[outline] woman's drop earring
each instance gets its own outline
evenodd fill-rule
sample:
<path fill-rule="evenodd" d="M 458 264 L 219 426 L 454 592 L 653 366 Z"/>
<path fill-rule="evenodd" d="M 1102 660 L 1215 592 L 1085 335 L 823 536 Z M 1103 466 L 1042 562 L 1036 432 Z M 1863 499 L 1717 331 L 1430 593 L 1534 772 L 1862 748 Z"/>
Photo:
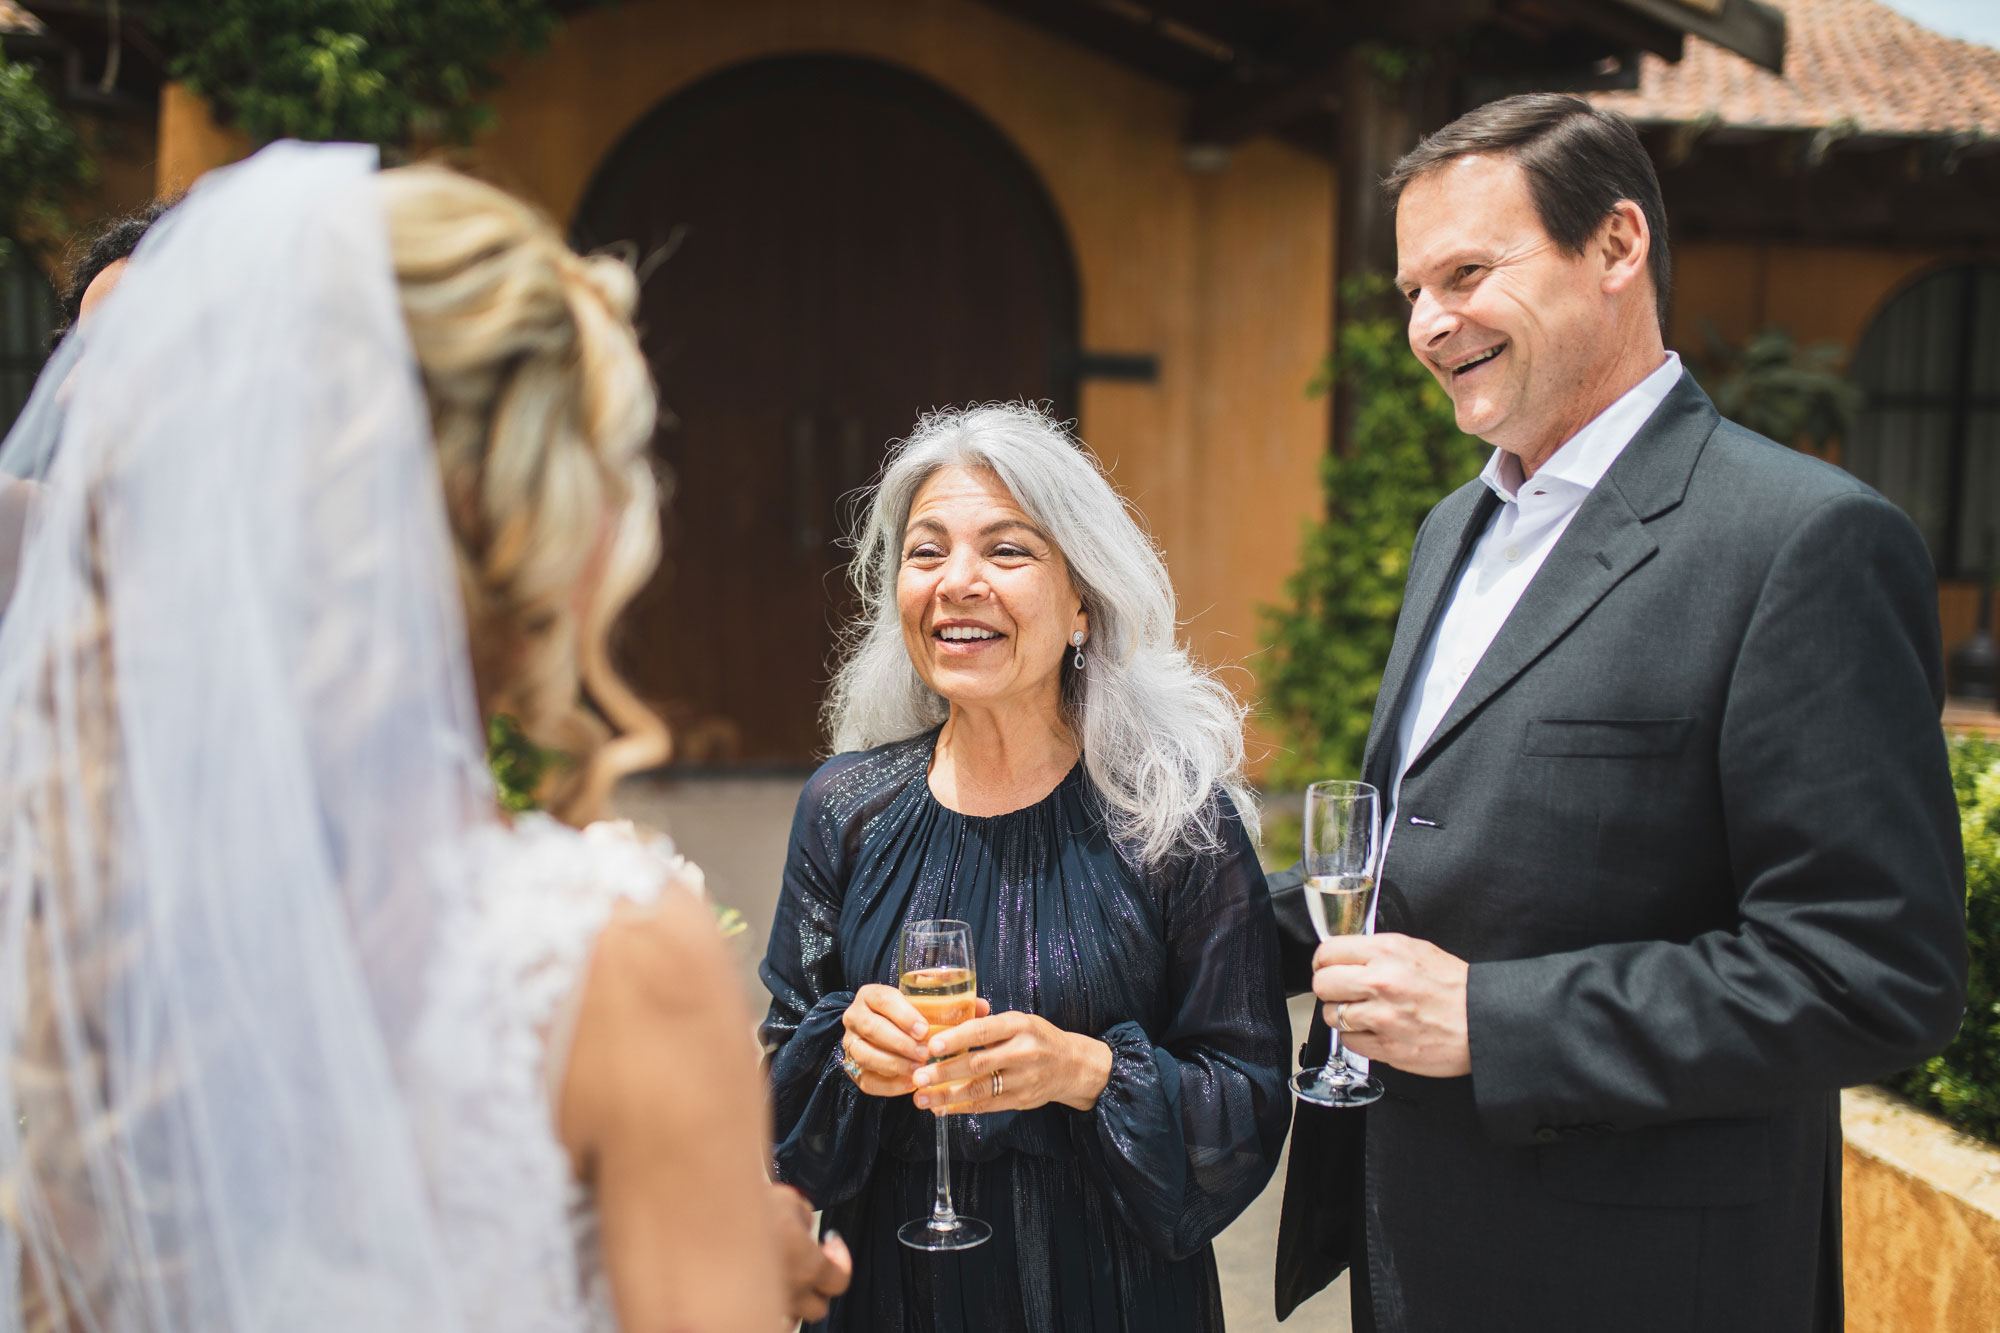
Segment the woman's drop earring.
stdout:
<path fill-rule="evenodd" d="M 1078 630 L 1073 633 L 1071 641 L 1076 651 L 1073 660 L 1073 667 L 1079 671 L 1084 668 L 1085 664 L 1082 648 L 1085 638 L 1084 631 Z"/>

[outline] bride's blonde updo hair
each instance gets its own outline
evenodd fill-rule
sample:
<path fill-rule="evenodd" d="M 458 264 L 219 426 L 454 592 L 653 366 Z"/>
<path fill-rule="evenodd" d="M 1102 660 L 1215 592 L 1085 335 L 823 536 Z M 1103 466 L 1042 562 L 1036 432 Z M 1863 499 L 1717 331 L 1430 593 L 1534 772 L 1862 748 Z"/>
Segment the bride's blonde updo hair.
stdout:
<path fill-rule="evenodd" d="M 588 821 L 621 775 L 666 761 L 670 745 L 664 724 L 641 703 L 611 665 L 608 642 L 614 620 L 649 578 L 659 556 L 658 497 L 647 451 L 657 412 L 652 382 L 632 325 L 638 287 L 631 266 L 613 257 L 575 255 L 546 216 L 502 191 L 439 166 L 411 166 L 380 173 L 392 255 L 410 335 L 427 390 L 445 500 L 454 537 L 477 691 L 484 714 L 515 718 L 528 740 L 566 756 L 538 793 L 547 808 L 573 823 Z"/>

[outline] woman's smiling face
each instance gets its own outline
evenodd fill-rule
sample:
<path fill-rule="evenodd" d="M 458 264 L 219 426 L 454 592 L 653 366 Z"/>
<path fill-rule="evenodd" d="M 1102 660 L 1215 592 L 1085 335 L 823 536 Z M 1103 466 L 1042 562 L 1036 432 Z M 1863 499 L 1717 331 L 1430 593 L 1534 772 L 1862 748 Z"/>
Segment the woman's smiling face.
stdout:
<path fill-rule="evenodd" d="M 897 586 L 897 600 L 905 646 L 920 676 L 931 689 L 954 705 L 1053 707 L 1059 696 L 1060 667 L 1074 631 L 1088 632 L 1087 619 L 1060 550 L 1018 505 L 997 476 L 988 469 L 950 466 L 939 469 L 918 490 L 906 522 Z"/>

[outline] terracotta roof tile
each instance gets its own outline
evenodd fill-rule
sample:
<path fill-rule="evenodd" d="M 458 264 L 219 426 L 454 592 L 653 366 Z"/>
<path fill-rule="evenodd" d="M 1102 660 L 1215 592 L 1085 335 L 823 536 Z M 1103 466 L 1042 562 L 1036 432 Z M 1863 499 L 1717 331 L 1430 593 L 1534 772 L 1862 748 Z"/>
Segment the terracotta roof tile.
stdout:
<path fill-rule="evenodd" d="M 1687 38 L 1684 58 L 1675 65 L 1645 54 L 1638 90 L 1588 94 L 1591 101 L 1643 123 L 1714 121 L 1722 125 L 1801 129 L 1847 124 L 1855 133 L 1895 135 L 2000 134 L 2000 50 L 1942 36 L 1872 0 L 1766 0 L 1785 11 L 1788 26 L 1783 78 L 1697 37 Z"/>

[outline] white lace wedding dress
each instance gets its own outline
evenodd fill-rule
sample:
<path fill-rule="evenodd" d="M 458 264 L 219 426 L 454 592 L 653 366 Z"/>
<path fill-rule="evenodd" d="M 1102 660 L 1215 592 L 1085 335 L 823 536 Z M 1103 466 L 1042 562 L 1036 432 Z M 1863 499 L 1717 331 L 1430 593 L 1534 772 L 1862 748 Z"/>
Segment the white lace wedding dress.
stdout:
<path fill-rule="evenodd" d="M 572 1175 L 569 1157 L 557 1137 L 553 1107 L 568 1043 L 567 1024 L 597 936 L 621 900 L 645 905 L 664 892 L 700 890 L 700 874 L 664 836 L 639 836 L 627 824 L 598 824 L 580 832 L 535 813 L 476 837 L 467 874 L 453 876 L 407 1076 L 422 1160 L 431 1185 L 442 1242 L 468 1327 L 488 1333 L 567 1333 L 617 1329 L 601 1267 L 594 1204 Z"/>

